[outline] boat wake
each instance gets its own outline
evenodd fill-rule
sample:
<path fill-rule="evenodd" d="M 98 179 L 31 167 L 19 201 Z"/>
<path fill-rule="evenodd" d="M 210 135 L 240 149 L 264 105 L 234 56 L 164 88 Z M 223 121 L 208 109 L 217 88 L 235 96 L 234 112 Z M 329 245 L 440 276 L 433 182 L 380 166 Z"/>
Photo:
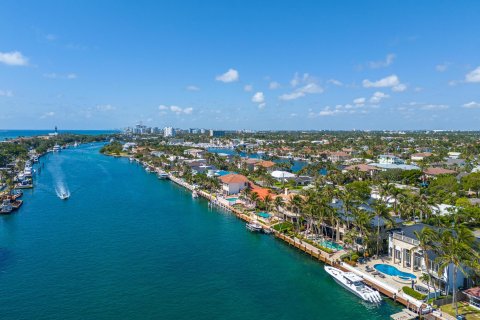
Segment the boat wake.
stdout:
<path fill-rule="evenodd" d="M 65 184 L 59 182 L 55 188 L 56 193 L 59 198 L 63 200 L 69 198 L 70 196 L 70 192 L 68 188 Z"/>

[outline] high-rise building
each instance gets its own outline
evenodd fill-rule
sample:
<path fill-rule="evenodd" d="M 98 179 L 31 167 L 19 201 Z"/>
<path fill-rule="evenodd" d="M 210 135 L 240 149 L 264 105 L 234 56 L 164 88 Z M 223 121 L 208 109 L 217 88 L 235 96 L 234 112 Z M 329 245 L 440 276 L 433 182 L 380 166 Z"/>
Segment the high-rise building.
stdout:
<path fill-rule="evenodd" d="M 210 130 L 210 137 L 221 137 L 225 136 L 225 131 L 219 130 Z"/>
<path fill-rule="evenodd" d="M 164 137 L 171 137 L 175 136 L 175 131 L 173 127 L 165 127 L 164 130 Z"/>

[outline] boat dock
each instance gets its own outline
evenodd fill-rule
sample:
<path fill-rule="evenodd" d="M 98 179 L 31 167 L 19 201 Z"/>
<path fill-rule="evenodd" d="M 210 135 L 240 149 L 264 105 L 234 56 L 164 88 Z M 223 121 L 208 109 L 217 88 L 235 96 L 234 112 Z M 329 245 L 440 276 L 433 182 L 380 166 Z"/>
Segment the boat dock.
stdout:
<path fill-rule="evenodd" d="M 418 316 L 417 314 L 413 312 L 408 309 L 403 309 L 401 312 L 391 315 L 391 319 L 396 320 L 412 320 L 417 318 Z"/>
<path fill-rule="evenodd" d="M 263 228 L 274 234 L 275 237 L 300 250 L 309 255 L 314 259 L 335 267 L 343 271 L 356 273 L 364 279 L 364 283 L 388 297 L 406 307 L 402 312 L 392 315 L 392 319 L 396 319 L 400 320 L 407 319 L 414 319 L 418 317 L 422 308 L 426 306 L 423 302 L 410 297 L 385 283 L 364 274 L 359 270 L 351 266 L 340 261 L 338 254 L 325 252 L 310 244 L 297 238 L 290 237 L 264 224 L 260 221 L 256 221 L 261 224 Z M 169 174 L 170 180 L 182 186 L 191 191 L 195 191 L 201 196 L 208 200 L 213 204 L 218 206 L 233 213 L 239 218 L 247 222 L 253 222 L 252 218 L 227 203 L 224 203 L 213 195 L 202 190 L 197 190 L 191 185 L 181 179 Z M 446 319 L 435 312 L 421 316 L 433 320 Z"/>

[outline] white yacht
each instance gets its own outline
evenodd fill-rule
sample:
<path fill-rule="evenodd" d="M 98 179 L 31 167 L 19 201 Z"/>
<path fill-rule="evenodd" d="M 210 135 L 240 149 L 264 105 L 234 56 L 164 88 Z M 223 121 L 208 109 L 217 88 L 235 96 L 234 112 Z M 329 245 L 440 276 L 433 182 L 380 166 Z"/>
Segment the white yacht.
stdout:
<path fill-rule="evenodd" d="M 61 149 L 60 145 L 56 144 L 55 144 L 53 148 L 53 152 L 59 152 Z"/>
<path fill-rule="evenodd" d="M 198 198 L 199 197 L 198 193 L 194 190 L 192 193 L 192 198 Z"/>
<path fill-rule="evenodd" d="M 365 285 L 361 277 L 352 272 L 345 272 L 336 268 L 329 266 L 324 266 L 325 270 L 328 274 L 332 276 L 334 280 L 345 288 L 358 296 L 364 300 L 370 302 L 377 303 L 381 302 L 382 298 L 379 292 Z"/>
<path fill-rule="evenodd" d="M 157 175 L 159 179 L 166 179 L 168 178 L 168 174 L 166 172 L 162 171 L 159 171 Z"/>
<path fill-rule="evenodd" d="M 262 227 L 258 222 L 254 221 L 253 222 L 247 223 L 246 226 L 247 229 L 253 232 L 261 232 L 263 228 Z"/>
<path fill-rule="evenodd" d="M 0 205 L 0 214 L 8 214 L 12 212 L 13 208 L 10 202 L 10 200 L 6 199 L 8 200 L 4 200 Z"/>

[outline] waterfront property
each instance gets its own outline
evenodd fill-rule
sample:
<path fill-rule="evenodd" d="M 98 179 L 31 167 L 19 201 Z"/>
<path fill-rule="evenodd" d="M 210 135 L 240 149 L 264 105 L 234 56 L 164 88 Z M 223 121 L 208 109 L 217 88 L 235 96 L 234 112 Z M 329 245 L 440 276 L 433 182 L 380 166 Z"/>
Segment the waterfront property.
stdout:
<path fill-rule="evenodd" d="M 423 252 L 420 246 L 420 242 L 416 233 L 422 232 L 420 231 L 428 225 L 420 223 L 408 226 L 404 226 L 391 232 L 388 239 L 388 254 L 392 264 L 414 272 L 429 273 L 439 289 L 449 292 L 455 287 L 467 287 L 471 280 L 465 274 L 458 270 L 456 276 L 456 283 L 453 282 L 453 266 L 449 266 L 442 272 L 440 272 L 440 265 L 435 261 L 436 255 L 433 251 Z M 428 254 L 428 265 L 426 265 L 425 255 Z"/>
<path fill-rule="evenodd" d="M 241 191 L 248 187 L 248 185 L 249 179 L 244 176 L 239 174 L 231 173 L 226 175 L 221 176 L 218 178 L 222 184 L 222 192 L 226 195 L 238 194 Z"/>

